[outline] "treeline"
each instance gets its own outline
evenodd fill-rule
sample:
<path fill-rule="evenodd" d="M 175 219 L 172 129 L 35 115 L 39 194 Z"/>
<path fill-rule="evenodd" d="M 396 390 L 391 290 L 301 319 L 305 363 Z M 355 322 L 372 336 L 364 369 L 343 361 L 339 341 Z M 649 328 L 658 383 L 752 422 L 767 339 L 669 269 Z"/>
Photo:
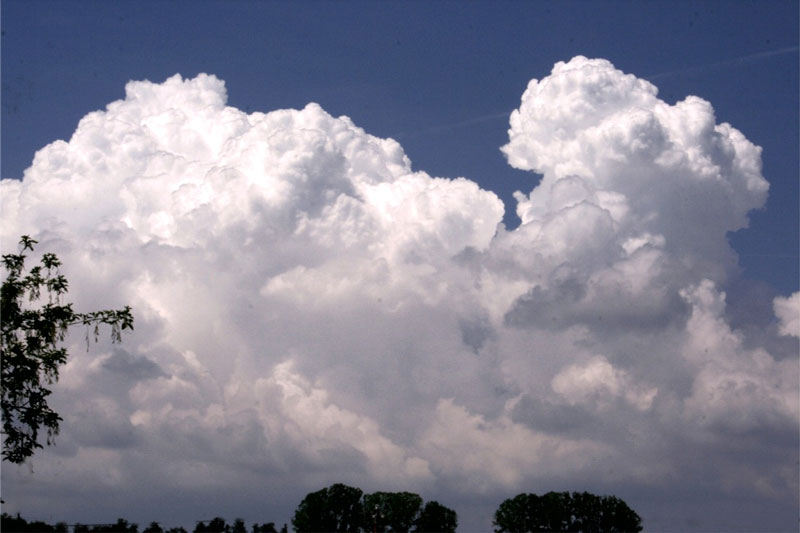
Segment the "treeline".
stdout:
<path fill-rule="evenodd" d="M 0 531 L 5 533 L 139 533 L 138 524 L 119 518 L 116 523 L 90 525 L 77 523 L 72 525 L 62 522 L 53 525 L 40 521 L 27 521 L 18 515 L 14 517 L 2 512 Z M 287 533 L 288 529 L 285 523 L 279 531 L 272 522 L 261 524 L 253 523 L 250 529 L 247 528 L 244 521 L 238 518 L 232 524 L 228 524 L 223 518 L 217 517 L 211 520 L 197 522 L 192 533 Z M 152 522 L 140 533 L 189 533 L 184 527 L 176 527 L 166 529 L 156 522 Z"/>
<path fill-rule="evenodd" d="M 417 494 L 405 492 L 390 493 L 384 492 L 363 495 L 360 489 L 338 484 L 307 495 L 295 511 L 292 525 L 297 533 L 328 532 L 359 532 L 454 533 L 458 524 L 456 512 L 434 501 L 423 504 L 422 498 Z M 599 496 L 585 492 L 550 492 L 541 496 L 523 493 L 502 502 L 494 514 L 493 524 L 495 533 L 581 532 L 586 533 L 637 533 L 642 531 L 641 518 L 624 501 L 614 496 Z"/>
<path fill-rule="evenodd" d="M 542 496 L 534 494 L 520 494 L 501 503 L 494 516 L 495 533 L 544 532 L 622 533 L 642 531 L 641 518 L 624 501 L 614 496 L 599 496 L 585 492 L 550 492 Z"/>
<path fill-rule="evenodd" d="M 306 495 L 295 510 L 291 523 L 295 533 L 333 532 L 374 533 L 455 533 L 458 523 L 456 512 L 435 501 L 424 502 L 418 494 L 407 492 L 377 492 L 366 495 L 361 489 L 341 484 L 334 485 Z M 642 531 L 641 518 L 624 501 L 614 496 L 599 496 L 585 492 L 550 492 L 541 496 L 523 493 L 502 502 L 493 516 L 494 533 L 580 532 L 587 533 L 621 533 Z M 120 518 L 115 524 L 89 525 L 60 523 L 51 525 L 41 522 L 28 522 L 19 516 L 13 517 L 3 512 L 0 530 L 5 533 L 139 533 L 138 526 Z M 208 521 L 198 522 L 192 533 L 278 533 L 274 523 L 254 524 L 248 529 L 242 519 L 237 519 L 230 525 L 222 518 L 218 517 Z M 182 527 L 164 529 L 155 521 L 140 533 L 190 533 Z M 286 533 L 288 529 L 285 523 L 279 533 Z"/>
<path fill-rule="evenodd" d="M 433 500 L 423 505 L 423 500 L 418 494 L 407 492 L 377 492 L 365 495 L 361 489 L 341 484 L 335 484 L 329 487 L 316 492 L 309 493 L 301 502 L 294 514 L 291 524 L 297 533 L 330 532 L 355 532 L 359 533 L 380 532 L 454 533 L 457 526 L 457 513 Z"/>

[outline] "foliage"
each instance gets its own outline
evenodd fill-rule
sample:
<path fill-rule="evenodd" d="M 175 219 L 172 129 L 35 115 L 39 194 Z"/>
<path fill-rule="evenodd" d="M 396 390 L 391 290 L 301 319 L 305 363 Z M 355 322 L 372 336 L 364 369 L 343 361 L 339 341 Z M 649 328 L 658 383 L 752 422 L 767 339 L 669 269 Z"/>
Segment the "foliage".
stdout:
<path fill-rule="evenodd" d="M 40 521 L 29 522 L 19 516 L 13 517 L 3 512 L 0 524 L 0 530 L 4 533 L 66 533 L 70 532 L 70 526 L 62 521 L 54 526 Z M 88 525 L 77 523 L 72 526 L 73 533 L 134 533 L 138 532 L 138 526 L 120 518 L 115 524 L 106 524 Z M 223 518 L 217 517 L 212 520 L 198 522 L 195 531 L 200 531 L 208 533 L 212 531 L 219 532 L 223 531 L 233 533 L 247 532 L 244 521 L 240 519 L 235 520 L 233 526 L 229 526 Z M 174 527 L 165 530 L 158 522 L 153 521 L 141 533 L 188 533 L 183 527 Z M 278 533 L 273 522 L 260 525 L 256 522 L 252 526 L 252 533 Z M 286 523 L 281 528 L 280 533 L 288 533 Z"/>
<path fill-rule="evenodd" d="M 365 526 L 372 526 L 372 531 L 387 532 L 410 531 L 414 524 L 422 504 L 422 499 L 419 495 L 407 492 L 377 492 L 364 496 L 363 506 L 365 513 Z"/>
<path fill-rule="evenodd" d="M 97 340 L 101 323 L 110 326 L 112 343 L 121 341 L 121 331 L 134 328 L 130 306 L 120 310 L 104 310 L 78 314 L 72 308 L 72 304 L 60 302 L 68 290 L 68 281 L 59 271 L 60 262 L 56 255 L 48 253 L 43 254 L 40 264 L 25 272 L 26 251 L 33 251 L 36 241 L 25 235 L 20 240 L 21 250 L 19 254 L 4 254 L 1 259 L 8 274 L 2 285 L 0 312 L 2 335 L 1 357 L 2 411 L 4 440 L 2 458 L 13 463 L 22 463 L 42 446 L 38 443 L 40 427 L 46 429 L 48 446 L 58 433 L 61 417 L 46 403 L 51 391 L 46 387 L 58 380 L 59 367 L 67 361 L 67 350 L 57 346 L 65 337 L 69 327 L 80 324 L 87 326 L 87 343 L 90 329 Z M 40 300 L 43 291 L 48 295 L 43 304 Z"/>
<path fill-rule="evenodd" d="M 455 511 L 444 506 L 435 501 L 432 501 L 427 503 L 418 517 L 415 522 L 416 526 L 414 531 L 417 533 L 455 533 L 458 524 L 457 515 Z"/>
<path fill-rule="evenodd" d="M 545 531 L 598 533 L 603 532 L 637 532 L 642 530 L 640 517 L 620 499 L 613 496 L 599 496 L 588 493 L 549 492 L 541 497 L 535 494 L 520 494 L 501 503 L 495 514 L 494 523 L 496 533 L 514 532 L 541 532 Z"/>
<path fill-rule="evenodd" d="M 182 527 L 174 527 L 167 530 L 164 530 L 158 522 L 151 522 L 147 528 L 142 531 L 142 533 L 189 533 Z"/>
<path fill-rule="evenodd" d="M 274 522 L 270 522 L 259 525 L 258 523 L 254 523 L 252 527 L 252 533 L 279 533 L 275 526 Z M 287 533 L 287 526 L 284 524 L 283 528 L 281 529 L 281 533 Z"/>
<path fill-rule="evenodd" d="M 454 511 L 435 502 L 429 502 L 423 507 L 423 499 L 417 494 L 406 492 L 376 492 L 362 496 L 362 489 L 336 484 L 328 488 L 308 494 L 301 502 L 296 510 L 292 523 L 298 533 L 317 531 L 388 532 L 454 532 L 457 525 L 457 515 Z"/>
<path fill-rule="evenodd" d="M 95 525 L 88 529 L 88 533 L 138 533 L 138 524 L 129 524 L 127 520 L 119 518 L 115 524 L 99 525 Z"/>
<path fill-rule="evenodd" d="M 239 518 L 238 518 L 234 520 L 234 523 L 231 530 L 231 533 L 247 533 L 247 530 L 243 519 Z"/>
<path fill-rule="evenodd" d="M 22 518 L 17 514 L 15 518 L 5 513 L 0 516 L 0 531 L 7 533 L 67 533 L 69 527 L 64 523 L 59 523 L 54 526 L 40 521 L 35 521 L 29 522 Z"/>
<path fill-rule="evenodd" d="M 293 527 L 298 533 L 323 531 L 330 532 L 345 532 L 360 531 L 362 523 L 362 506 L 361 499 L 362 493 L 360 489 L 341 484 L 335 484 L 330 487 L 308 494 L 301 502 L 295 512 L 292 522 Z"/>
<path fill-rule="evenodd" d="M 194 530 L 194 533 L 231 533 L 231 528 L 222 517 L 216 517 L 206 523 L 203 521 L 198 522 Z"/>

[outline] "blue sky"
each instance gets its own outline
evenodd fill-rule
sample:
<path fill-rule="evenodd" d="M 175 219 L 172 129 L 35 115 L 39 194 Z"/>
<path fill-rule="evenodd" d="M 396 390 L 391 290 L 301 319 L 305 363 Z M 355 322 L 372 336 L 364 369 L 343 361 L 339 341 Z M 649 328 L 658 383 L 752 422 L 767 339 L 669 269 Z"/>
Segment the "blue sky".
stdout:
<path fill-rule="evenodd" d="M 333 2 L 2 0 L 2 166 L 0 230 L 4 252 L 25 232 L 62 257 L 77 309 L 133 306 L 137 330 L 116 347 L 102 341 L 87 351 L 81 331 L 66 340 L 71 353 L 52 401 L 65 420 L 56 445 L 36 453 L 33 469 L 3 466 L 4 509 L 37 519 L 93 522 L 158 520 L 168 527 L 214 516 L 286 523 L 302 495 L 338 481 L 375 490 L 412 490 L 458 510 L 462 531 L 486 531 L 501 499 L 523 492 L 582 490 L 620 495 L 653 530 L 788 530 L 797 526 L 799 210 L 798 7 L 797 1 L 611 1 Z M 711 103 L 717 124 L 729 123 L 761 149 L 762 172 L 743 186 L 742 169 L 759 158 L 735 134 L 702 128 L 708 109 L 690 94 Z M 596 142 L 577 114 L 610 101 L 620 108 L 592 118 L 631 153 Z M 636 138 L 663 155 L 655 163 L 634 158 Z M 718 181 L 701 180 L 704 157 L 724 168 Z M 623 72 L 655 84 L 661 102 Z M 598 163 L 585 153 L 618 155 Z M 519 112 L 509 140 L 509 114 Z"/>

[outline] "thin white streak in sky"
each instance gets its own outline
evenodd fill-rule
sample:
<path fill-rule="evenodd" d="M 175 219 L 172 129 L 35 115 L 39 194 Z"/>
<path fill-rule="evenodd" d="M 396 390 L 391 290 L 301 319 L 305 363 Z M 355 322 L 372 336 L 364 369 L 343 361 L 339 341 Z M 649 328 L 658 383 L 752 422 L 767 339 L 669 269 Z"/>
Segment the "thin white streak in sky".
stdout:
<path fill-rule="evenodd" d="M 753 62 L 770 57 L 798 52 L 799 46 L 795 46 L 755 53 L 726 60 L 705 65 L 688 67 L 681 69 L 664 72 L 646 76 L 645 79 L 652 80 L 682 74 L 705 71 L 709 69 L 738 65 Z M 389 136 L 393 138 L 407 138 L 444 132 L 483 122 L 509 117 L 512 112 L 506 111 L 481 116 L 453 123 L 431 127 L 411 132 L 398 132 Z"/>
<path fill-rule="evenodd" d="M 644 77 L 645 79 L 652 80 L 680 74 L 699 72 L 714 68 L 738 65 L 753 62 L 770 57 L 798 52 L 798 46 L 784 48 L 751 54 L 730 59 L 705 65 L 689 67 L 681 69 L 654 74 Z"/>
<path fill-rule="evenodd" d="M 441 125 L 423 129 L 408 133 L 404 132 L 399 132 L 389 136 L 394 138 L 401 137 L 406 138 L 429 134 L 439 133 L 456 129 L 475 124 L 509 117 L 512 111 L 504 111 L 485 115 L 453 123 Z"/>

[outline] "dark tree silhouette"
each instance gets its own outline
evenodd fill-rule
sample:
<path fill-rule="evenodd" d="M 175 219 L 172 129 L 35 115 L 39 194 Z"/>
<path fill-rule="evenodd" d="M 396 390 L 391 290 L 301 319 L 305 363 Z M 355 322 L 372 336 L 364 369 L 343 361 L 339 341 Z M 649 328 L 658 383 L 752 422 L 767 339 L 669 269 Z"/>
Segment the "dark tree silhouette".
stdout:
<path fill-rule="evenodd" d="M 364 527 L 373 531 L 380 532 L 390 531 L 395 532 L 409 532 L 415 523 L 423 501 L 419 495 L 408 492 L 378 492 L 364 495 L 363 504 L 365 514 L 364 521 Z"/>
<path fill-rule="evenodd" d="M 2 284 L 0 307 L 2 342 L 0 349 L 0 383 L 2 387 L 3 459 L 15 463 L 22 463 L 42 446 L 39 442 L 39 428 L 46 429 L 48 446 L 58 433 L 61 417 L 46 403 L 51 392 L 47 387 L 58 379 L 59 369 L 67 360 L 67 349 L 58 347 L 70 326 L 81 324 L 87 326 L 87 343 L 92 328 L 96 341 L 101 323 L 111 326 L 111 341 L 120 342 L 122 330 L 133 329 L 133 318 L 130 307 L 119 310 L 106 310 L 84 313 L 73 312 L 72 305 L 61 301 L 68 290 L 68 281 L 59 272 L 60 260 L 51 252 L 43 255 L 40 264 L 25 272 L 25 251 L 33 251 L 36 241 L 24 235 L 20 242 L 21 249 L 19 254 L 3 254 L 2 261 L 7 275 Z M 43 291 L 48 295 L 45 301 L 39 301 Z"/>
<path fill-rule="evenodd" d="M 535 494 L 520 494 L 501 503 L 494 515 L 495 533 L 505 533 L 542 532 L 546 531 L 559 532 L 609 533 L 638 532 L 642 530 L 640 517 L 622 500 L 613 496 L 599 496 L 585 492 L 562 493 L 550 492 L 540 497 Z"/>
<path fill-rule="evenodd" d="M 642 530 L 640 517 L 622 500 L 614 496 L 606 496 L 598 497 L 588 493 L 573 493 L 573 512 L 575 516 L 575 522 L 580 531 L 617 532 L 637 532 Z"/>
<path fill-rule="evenodd" d="M 89 530 L 90 533 L 138 533 L 138 524 L 129 524 L 127 520 L 119 518 L 115 524 L 99 525 L 92 526 Z"/>
<path fill-rule="evenodd" d="M 335 484 L 330 487 L 308 494 L 301 502 L 295 512 L 292 522 L 293 527 L 298 533 L 313 532 L 349 532 L 360 531 L 362 524 L 362 516 L 361 489 L 341 484 Z"/>
<path fill-rule="evenodd" d="M 423 507 L 423 500 L 418 494 L 407 492 L 377 492 L 362 496 L 362 489 L 336 484 L 326 489 L 310 493 L 303 499 L 295 512 L 292 524 L 298 533 L 327 531 L 376 532 L 416 532 L 423 533 L 430 532 L 449 533 L 455 531 L 457 524 L 457 515 L 454 511 L 436 502 L 429 502 Z"/>
<path fill-rule="evenodd" d="M 244 520 L 240 518 L 236 518 L 231 529 L 231 533 L 247 533 L 247 531 Z"/>
<path fill-rule="evenodd" d="M 60 522 L 54 526 L 40 521 L 33 521 L 29 522 L 23 518 L 22 519 L 18 513 L 15 518 L 5 513 L 0 516 L 0 530 L 4 533 L 68 533 L 68 527 L 66 523 Z"/>
<path fill-rule="evenodd" d="M 257 522 L 252 525 L 252 533 L 278 533 L 276 528 L 274 522 L 270 522 L 263 524 L 259 525 Z"/>
<path fill-rule="evenodd" d="M 22 518 L 18 514 L 14 517 L 3 512 L 0 521 L 0 532 L 5 533 L 70 533 L 70 528 L 65 522 L 59 522 L 55 526 L 39 521 L 30 522 Z M 120 518 L 113 524 L 99 524 L 89 525 L 77 523 L 72 526 L 72 533 L 137 533 L 138 526 Z M 237 518 L 232 525 L 228 525 L 223 518 L 217 517 L 209 521 L 198 521 L 194 531 L 198 533 L 248 533 L 244 520 Z M 173 527 L 165 530 L 158 522 L 153 521 L 141 533 L 188 533 L 184 527 Z M 252 527 L 252 533 L 279 533 L 272 521 L 261 525 L 254 523 Z M 289 533 L 285 523 L 280 530 L 280 533 Z"/>
<path fill-rule="evenodd" d="M 198 522 L 194 530 L 194 533 L 231 533 L 231 528 L 222 517 L 216 517 L 206 523 L 203 521 Z"/>
<path fill-rule="evenodd" d="M 415 533 L 455 533 L 458 521 L 456 512 L 442 505 L 435 501 L 432 501 L 425 504 L 425 506 L 415 522 Z"/>

